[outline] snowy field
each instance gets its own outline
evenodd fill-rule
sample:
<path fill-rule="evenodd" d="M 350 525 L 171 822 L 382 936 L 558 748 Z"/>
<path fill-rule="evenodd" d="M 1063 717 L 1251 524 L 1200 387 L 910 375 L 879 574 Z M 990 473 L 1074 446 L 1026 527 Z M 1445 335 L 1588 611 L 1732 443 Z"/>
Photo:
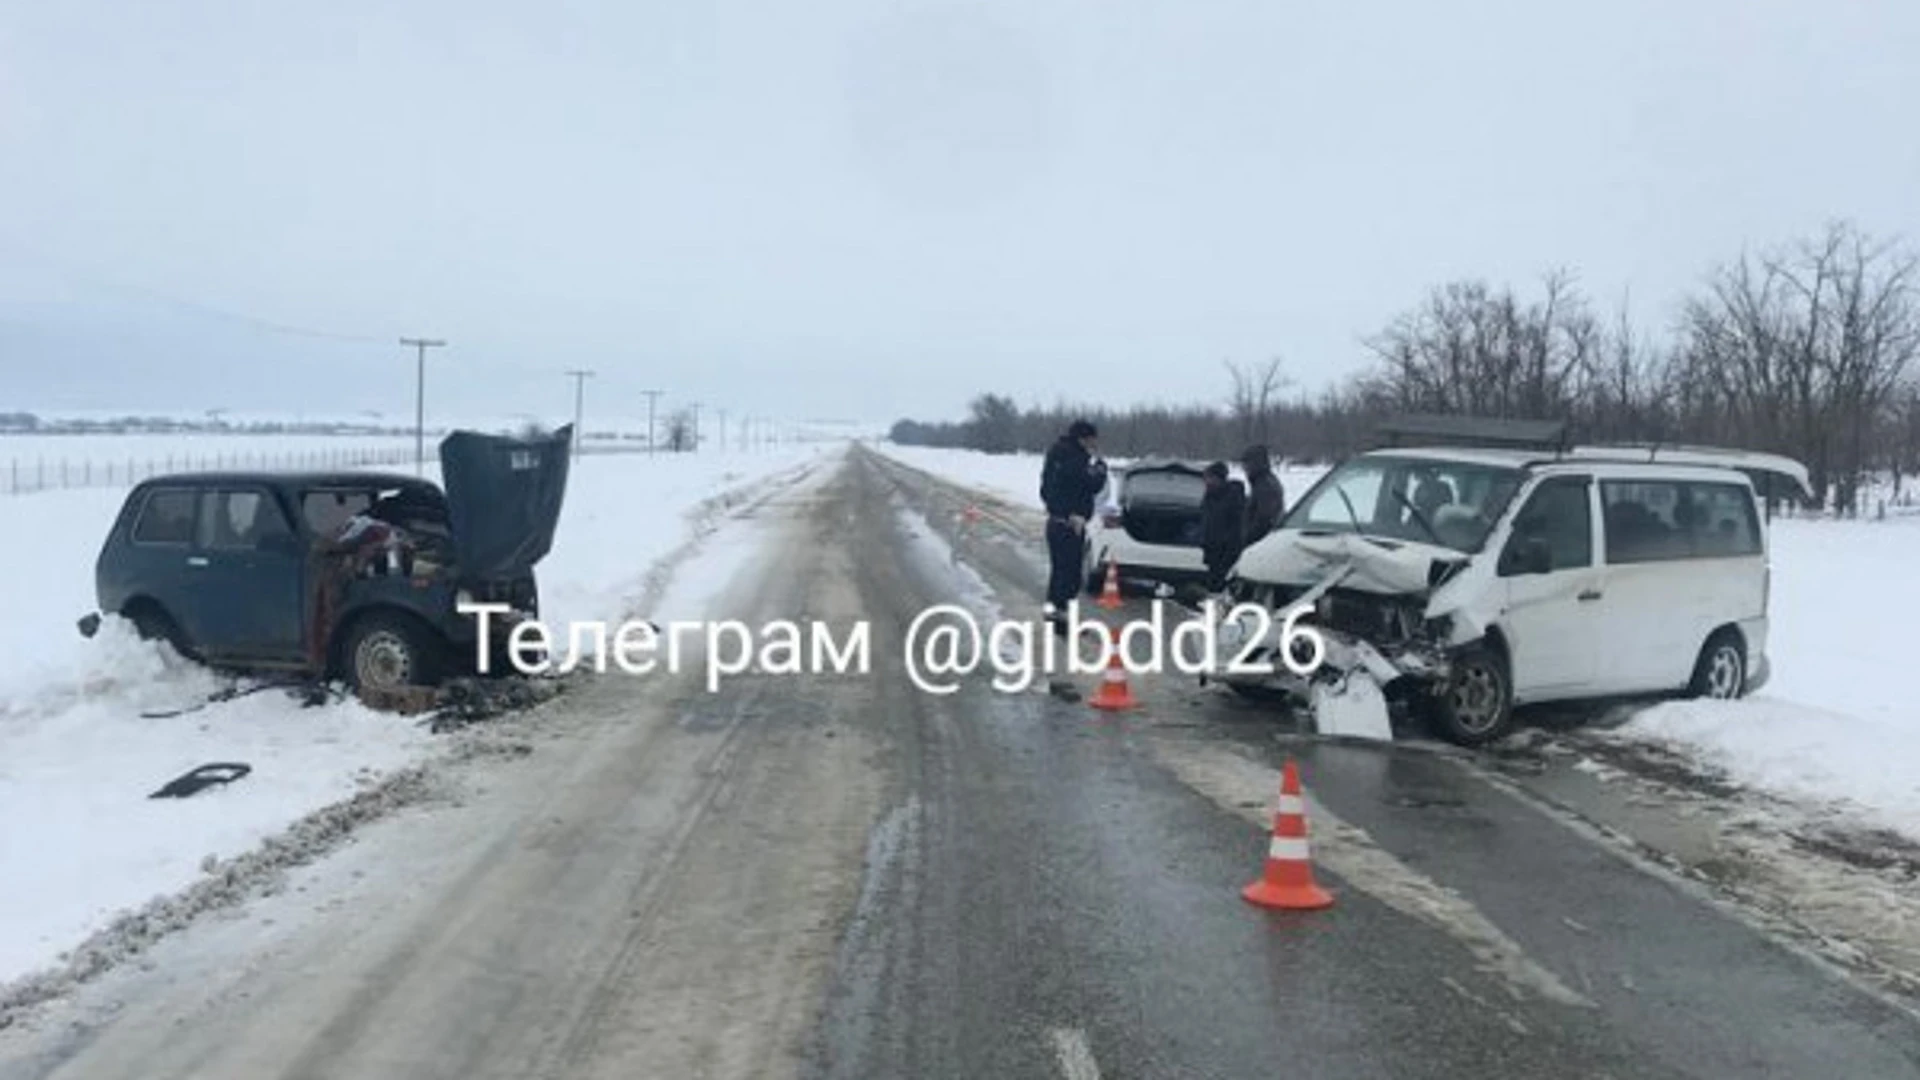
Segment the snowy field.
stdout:
<path fill-rule="evenodd" d="M 75 619 L 93 609 L 93 561 L 124 493 L 116 488 L 24 494 L 3 502 L 15 527 L 0 538 L 0 573 L 9 613 L 0 630 L 0 821 L 0 956 L 0 985 L 45 967 L 115 913 L 193 884 L 206 861 L 244 853 L 315 810 L 355 795 L 376 777 L 429 756 L 437 742 L 409 720 L 369 711 L 352 701 L 306 709 L 276 691 L 256 694 L 169 719 L 143 719 L 140 714 L 195 704 L 220 684 L 213 676 L 135 639 L 114 621 L 91 642 L 76 634 Z M 818 445 L 737 454 L 588 456 L 574 471 L 553 552 L 540 568 L 544 615 L 550 623 L 625 617 L 658 563 L 706 525 L 689 516 L 702 503 L 733 501 L 836 448 Z M 147 800 L 148 793 L 187 769 L 213 761 L 245 761 L 254 773 L 234 785 L 182 800 Z M 662 602 L 677 609 L 698 605 L 728 568 L 706 573 L 706 551 L 674 578 Z M 723 562 L 743 558 L 736 542 L 714 554 Z"/>
<path fill-rule="evenodd" d="M 1920 610 L 1920 518 L 1889 516 L 1887 521 L 1780 520 L 1772 527 L 1771 680 L 1759 694 L 1731 703 L 1675 701 L 1653 705 L 1607 737 L 1646 741 L 1677 750 L 1741 783 L 1874 827 L 1888 828 L 1920 842 L 1920 710 L 1905 679 L 1906 664 L 1913 661 L 1912 639 L 1904 632 L 1908 614 Z M 1038 506 L 1039 457 L 882 445 L 877 449 L 909 464 L 1030 506 Z M 1317 468 L 1281 470 L 1290 505 L 1325 470 Z"/>

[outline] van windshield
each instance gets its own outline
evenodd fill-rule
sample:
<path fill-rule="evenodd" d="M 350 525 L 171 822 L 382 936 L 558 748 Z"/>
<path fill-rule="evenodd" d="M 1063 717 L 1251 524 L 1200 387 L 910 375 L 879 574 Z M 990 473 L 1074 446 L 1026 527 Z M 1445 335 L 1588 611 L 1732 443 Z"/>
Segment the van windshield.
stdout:
<path fill-rule="evenodd" d="M 1435 545 L 1466 553 L 1478 552 L 1519 486 L 1522 477 L 1517 469 L 1473 463 L 1370 455 L 1343 463 L 1316 484 L 1285 518 L 1282 528 L 1320 532 L 1341 531 Z"/>

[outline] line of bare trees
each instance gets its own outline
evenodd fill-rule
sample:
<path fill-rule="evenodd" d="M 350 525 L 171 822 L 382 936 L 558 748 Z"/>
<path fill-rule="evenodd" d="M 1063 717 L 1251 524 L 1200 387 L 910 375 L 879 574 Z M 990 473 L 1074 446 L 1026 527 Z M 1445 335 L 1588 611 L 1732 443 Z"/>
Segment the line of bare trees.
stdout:
<path fill-rule="evenodd" d="M 1328 460 L 1367 446 L 1383 417 L 1413 412 L 1566 420 L 1581 441 L 1708 444 L 1786 453 L 1807 464 L 1820 505 L 1854 512 L 1865 478 L 1920 476 L 1920 258 L 1909 248 L 1836 223 L 1818 236 L 1715 266 L 1660 335 L 1641 330 L 1625 305 L 1603 312 L 1564 271 L 1546 275 L 1531 295 L 1473 280 L 1444 284 L 1365 342 L 1371 361 L 1362 374 L 1313 396 L 1293 387 L 1278 359 L 1253 366 L 1228 364 L 1229 392 L 1223 402 L 1185 406 L 1022 408 L 1005 395 L 982 394 L 958 423 L 897 423 L 891 435 L 898 442 L 1007 452 L 1041 450 L 1077 415 L 1100 423 L 1105 451 L 1122 456 L 1162 453 L 1185 457 L 1226 457 L 1257 441 L 1292 459 Z"/>

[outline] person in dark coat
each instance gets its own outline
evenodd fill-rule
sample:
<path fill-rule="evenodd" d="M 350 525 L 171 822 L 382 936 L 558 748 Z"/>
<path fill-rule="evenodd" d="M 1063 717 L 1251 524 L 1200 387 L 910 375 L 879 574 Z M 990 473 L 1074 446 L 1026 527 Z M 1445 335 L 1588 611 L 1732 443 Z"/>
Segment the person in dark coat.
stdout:
<path fill-rule="evenodd" d="M 1089 420 L 1076 420 L 1045 454 L 1040 491 L 1047 515 L 1046 539 L 1051 566 L 1047 600 L 1053 606 L 1055 631 L 1064 634 L 1065 609 L 1082 590 L 1085 528 L 1094 511 L 1096 500 L 1108 483 L 1108 471 L 1105 462 L 1097 457 L 1098 430 Z"/>
<path fill-rule="evenodd" d="M 1249 547 L 1264 537 L 1278 525 L 1284 510 L 1284 489 L 1273 470 L 1268 447 L 1254 444 L 1244 451 L 1241 458 L 1249 489 L 1242 547 Z"/>
<path fill-rule="evenodd" d="M 1202 551 L 1207 573 L 1207 590 L 1216 593 L 1225 588 L 1227 574 L 1243 550 L 1244 524 L 1248 507 L 1246 492 L 1240 481 L 1230 478 L 1228 467 L 1224 462 L 1214 462 L 1203 471 L 1203 478 L 1206 488 L 1202 503 Z"/>

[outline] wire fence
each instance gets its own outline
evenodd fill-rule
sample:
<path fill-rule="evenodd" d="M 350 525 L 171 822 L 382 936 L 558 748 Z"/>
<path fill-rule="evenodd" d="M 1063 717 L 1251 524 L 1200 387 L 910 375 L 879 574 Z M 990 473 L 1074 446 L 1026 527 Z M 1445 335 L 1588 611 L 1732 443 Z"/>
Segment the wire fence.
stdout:
<path fill-rule="evenodd" d="M 151 477 L 186 472 L 229 471 L 310 471 L 411 466 L 415 460 L 414 448 L 358 448 L 345 447 L 284 451 L 220 451 L 111 458 L 98 455 L 79 458 L 53 457 L 10 458 L 0 477 L 0 495 L 22 495 L 69 489 L 127 487 Z M 645 446 L 588 445 L 580 447 L 581 454 L 645 453 Z"/>

